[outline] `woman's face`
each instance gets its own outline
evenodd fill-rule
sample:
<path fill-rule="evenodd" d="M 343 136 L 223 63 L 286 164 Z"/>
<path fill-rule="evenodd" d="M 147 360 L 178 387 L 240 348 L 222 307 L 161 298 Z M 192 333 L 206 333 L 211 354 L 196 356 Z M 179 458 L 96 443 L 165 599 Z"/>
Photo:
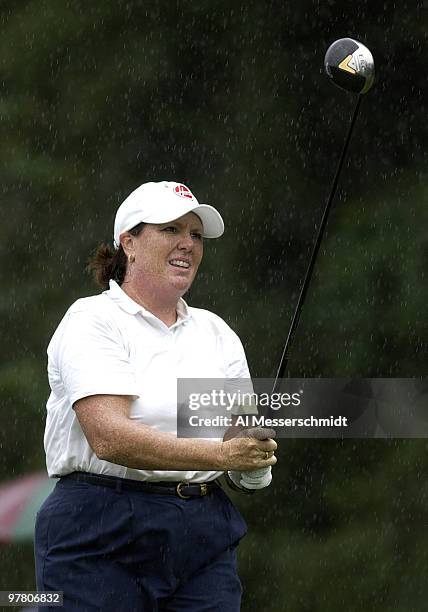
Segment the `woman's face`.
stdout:
<path fill-rule="evenodd" d="M 134 254 L 135 262 L 128 264 L 128 279 L 143 289 L 173 291 L 180 297 L 189 289 L 197 272 L 203 253 L 203 224 L 197 215 L 191 212 L 176 220 L 165 224 L 146 224 L 140 234 L 132 239 L 132 246 L 126 249 L 127 254 Z"/>

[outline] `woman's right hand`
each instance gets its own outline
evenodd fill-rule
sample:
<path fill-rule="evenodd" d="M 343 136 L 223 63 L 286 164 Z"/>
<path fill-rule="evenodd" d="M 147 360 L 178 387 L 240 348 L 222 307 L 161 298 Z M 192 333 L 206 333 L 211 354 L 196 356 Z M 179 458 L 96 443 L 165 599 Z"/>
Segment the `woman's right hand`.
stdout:
<path fill-rule="evenodd" d="M 220 459 L 223 470 L 229 470 L 250 471 L 268 467 L 276 464 L 277 460 L 273 452 L 278 448 L 276 442 L 272 439 L 275 435 L 274 431 L 270 429 L 260 428 L 243 430 L 238 436 L 227 441 L 223 441 L 220 449 L 221 457 Z"/>

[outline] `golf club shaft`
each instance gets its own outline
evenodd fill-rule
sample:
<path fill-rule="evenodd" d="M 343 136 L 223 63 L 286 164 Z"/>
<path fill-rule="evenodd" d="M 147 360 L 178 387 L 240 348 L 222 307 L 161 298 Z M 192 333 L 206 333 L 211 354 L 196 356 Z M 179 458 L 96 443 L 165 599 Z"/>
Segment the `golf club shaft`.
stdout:
<path fill-rule="evenodd" d="M 304 302 L 311 279 L 315 263 L 320 247 L 325 230 L 330 210 L 337 188 L 338 182 L 357 117 L 363 95 L 359 95 L 356 103 L 351 122 L 337 167 L 323 215 L 311 256 L 295 310 L 281 358 L 278 368 L 272 392 L 273 394 L 279 390 L 280 380 L 284 375 L 288 364 L 290 350 L 299 321 Z"/>

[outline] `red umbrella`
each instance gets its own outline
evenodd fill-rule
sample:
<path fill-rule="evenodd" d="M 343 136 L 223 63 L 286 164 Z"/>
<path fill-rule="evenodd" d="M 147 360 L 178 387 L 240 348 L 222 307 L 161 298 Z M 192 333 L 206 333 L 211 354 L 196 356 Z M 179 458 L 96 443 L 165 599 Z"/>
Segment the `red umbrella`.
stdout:
<path fill-rule="evenodd" d="M 32 540 L 34 536 L 34 529 L 36 514 L 38 510 L 55 485 L 57 479 L 49 479 L 45 472 L 37 472 L 32 474 L 20 477 L 0 484 L 0 543 L 7 543 L 11 542 Z"/>

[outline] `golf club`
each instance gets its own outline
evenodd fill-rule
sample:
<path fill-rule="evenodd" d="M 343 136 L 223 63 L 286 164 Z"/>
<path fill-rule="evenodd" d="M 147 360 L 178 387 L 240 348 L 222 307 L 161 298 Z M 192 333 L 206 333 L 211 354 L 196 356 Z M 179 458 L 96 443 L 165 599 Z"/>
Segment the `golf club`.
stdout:
<path fill-rule="evenodd" d="M 272 393 L 279 391 L 280 381 L 284 374 L 288 364 L 290 351 L 312 275 L 315 263 L 320 247 L 323 236 L 343 165 L 359 110 L 363 94 L 367 93 L 373 84 L 374 80 L 374 62 L 373 57 L 369 49 L 359 42 L 350 38 L 344 38 L 336 41 L 328 48 L 324 61 L 325 71 L 334 84 L 347 91 L 359 94 L 357 100 L 343 148 L 338 163 L 311 256 L 286 340 L 281 357 L 272 391 Z"/>

